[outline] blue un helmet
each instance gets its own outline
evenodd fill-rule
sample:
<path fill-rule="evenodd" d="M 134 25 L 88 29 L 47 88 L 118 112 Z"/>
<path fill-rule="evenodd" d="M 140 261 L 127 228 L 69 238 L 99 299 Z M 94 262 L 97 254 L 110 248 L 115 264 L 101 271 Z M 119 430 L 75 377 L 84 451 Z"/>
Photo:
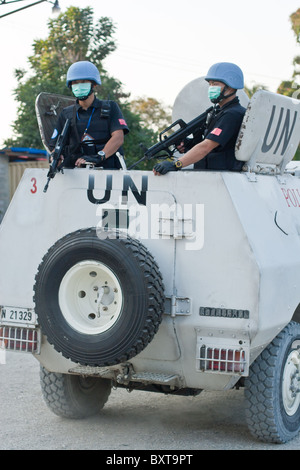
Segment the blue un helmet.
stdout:
<path fill-rule="evenodd" d="M 234 89 L 244 89 L 244 78 L 242 70 L 236 65 L 232 63 L 226 62 L 221 62 L 215 64 L 211 66 L 205 78 L 206 81 L 214 80 L 215 81 L 219 81 L 230 87 Z"/>
<path fill-rule="evenodd" d="M 79 80 L 90 80 L 95 82 L 96 84 L 101 85 L 101 80 L 99 72 L 95 65 L 88 61 L 80 61 L 71 65 L 68 70 L 67 75 L 66 83 L 69 88 L 72 81 Z"/>

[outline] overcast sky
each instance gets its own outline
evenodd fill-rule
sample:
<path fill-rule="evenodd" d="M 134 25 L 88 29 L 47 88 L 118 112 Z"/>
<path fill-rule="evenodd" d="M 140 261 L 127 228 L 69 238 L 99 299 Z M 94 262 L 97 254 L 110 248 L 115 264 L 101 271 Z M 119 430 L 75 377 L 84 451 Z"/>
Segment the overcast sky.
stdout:
<path fill-rule="evenodd" d="M 105 16 L 111 17 L 117 28 L 115 37 L 119 48 L 106 59 L 104 66 L 111 75 L 122 81 L 125 91 L 131 93 L 132 98 L 140 96 L 153 97 L 172 106 L 178 93 L 188 83 L 198 77 L 205 75 L 210 65 L 220 61 L 228 61 L 237 63 L 244 71 L 246 85 L 250 87 L 257 83 L 267 86 L 274 93 L 281 81 L 291 79 L 293 70 L 292 60 L 299 52 L 289 19 L 290 15 L 300 7 L 300 0 L 218 0 L 204 2 L 200 0 L 152 0 L 148 2 L 141 0 L 72 0 L 58 0 L 63 12 L 71 5 L 83 8 L 90 5 L 93 9 L 95 19 Z M 0 147 L 5 139 L 12 136 L 11 125 L 16 116 L 17 106 L 13 96 L 13 91 L 16 86 L 14 71 L 17 67 L 28 69 L 27 57 L 33 53 L 32 44 L 35 39 L 47 38 L 48 32 L 47 22 L 51 15 L 51 4 L 46 2 L 0 19 L 1 63 L 1 101 L 2 105 L 1 122 Z M 0 5 L 0 16 L 8 12 L 35 2 L 36 0 L 26 0 L 8 5 Z"/>

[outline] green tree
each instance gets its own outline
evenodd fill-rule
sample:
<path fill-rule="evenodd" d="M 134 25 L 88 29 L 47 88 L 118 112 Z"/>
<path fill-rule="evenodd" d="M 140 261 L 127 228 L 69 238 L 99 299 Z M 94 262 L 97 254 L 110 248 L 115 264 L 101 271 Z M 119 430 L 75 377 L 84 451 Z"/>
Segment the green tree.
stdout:
<path fill-rule="evenodd" d="M 29 71 L 19 69 L 15 70 L 17 81 L 17 87 L 15 91 L 15 96 L 18 103 L 17 118 L 13 126 L 15 136 L 4 143 L 8 146 L 16 145 L 39 148 L 42 146 L 35 113 L 35 99 L 41 92 L 56 93 L 66 95 L 71 95 L 71 91 L 66 87 L 66 73 L 69 66 L 74 62 L 80 60 L 88 60 L 94 63 L 100 71 L 102 83 L 99 94 L 100 98 L 116 100 L 120 105 L 131 131 L 125 140 L 124 150 L 129 164 L 139 158 L 141 153 L 139 142 L 149 147 L 156 139 L 156 135 L 151 129 L 143 128 L 140 117 L 130 110 L 129 95 L 124 93 L 121 82 L 116 78 L 110 76 L 103 66 L 103 60 L 116 49 L 116 44 L 114 39 L 115 27 L 111 19 L 106 17 L 99 18 L 94 24 L 92 7 L 82 8 L 70 7 L 56 18 L 48 21 L 49 34 L 47 38 L 34 41 L 33 46 L 33 55 L 28 58 L 29 66 Z"/>
<path fill-rule="evenodd" d="M 300 66 L 300 56 L 296 56 L 293 60 L 294 69 L 291 81 L 289 80 L 283 81 L 280 85 L 277 91 L 282 94 L 288 96 L 292 96 L 296 94 L 296 89 L 300 87 L 299 81 L 300 75 L 299 64 Z M 291 27 L 295 35 L 297 43 L 300 44 L 300 8 L 295 12 L 290 15 Z"/>
<path fill-rule="evenodd" d="M 267 87 L 261 84 L 256 84 L 251 87 L 245 86 L 245 91 L 247 94 L 250 99 L 254 94 L 257 91 L 261 89 L 263 90 L 267 90 Z"/>
<path fill-rule="evenodd" d="M 131 107 L 132 111 L 136 113 L 140 116 L 142 124 L 147 127 L 151 128 L 156 132 L 161 132 L 165 128 L 171 124 L 172 117 L 171 114 L 171 109 L 169 106 L 165 106 L 154 98 L 140 97 L 131 101 Z"/>
<path fill-rule="evenodd" d="M 277 90 L 277 92 L 286 96 L 295 97 L 293 98 L 299 99 L 300 95 L 300 71 L 299 67 L 300 63 L 300 56 L 296 56 L 293 60 L 294 69 L 292 79 L 288 80 L 282 81 Z M 290 15 L 291 27 L 295 35 L 297 43 L 300 44 L 300 8 L 295 12 Z M 300 160 L 300 147 L 298 147 L 294 160 Z"/>

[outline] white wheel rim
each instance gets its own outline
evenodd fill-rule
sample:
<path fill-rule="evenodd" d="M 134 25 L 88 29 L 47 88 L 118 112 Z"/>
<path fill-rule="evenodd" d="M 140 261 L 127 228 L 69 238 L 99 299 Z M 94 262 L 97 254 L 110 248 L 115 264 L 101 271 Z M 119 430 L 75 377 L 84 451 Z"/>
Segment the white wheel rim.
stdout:
<path fill-rule="evenodd" d="M 96 335 L 108 330 L 115 324 L 119 317 L 122 309 L 122 290 L 119 282 L 115 274 L 106 266 L 100 262 L 92 261 L 83 261 L 75 265 L 65 274 L 60 285 L 58 297 L 60 307 L 62 314 L 69 325 L 75 330 L 81 333 L 91 335 Z"/>
<path fill-rule="evenodd" d="M 289 416 L 293 416 L 297 411 L 299 407 L 300 401 L 300 392 L 299 394 L 300 383 L 298 379 L 300 379 L 299 368 L 298 370 L 297 361 L 299 361 L 299 357 L 298 352 L 292 351 L 289 355 L 285 366 L 283 374 L 282 387 L 282 393 L 284 409 Z"/>

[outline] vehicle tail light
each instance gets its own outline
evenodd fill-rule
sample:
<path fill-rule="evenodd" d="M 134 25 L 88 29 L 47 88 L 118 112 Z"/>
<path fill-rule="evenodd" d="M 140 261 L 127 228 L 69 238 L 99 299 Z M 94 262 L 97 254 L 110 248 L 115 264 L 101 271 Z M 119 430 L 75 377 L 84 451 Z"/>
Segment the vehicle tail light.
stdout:
<path fill-rule="evenodd" d="M 38 331 L 34 329 L 25 328 L 17 327 L 12 327 L 4 326 L 0 328 L 0 341 L 2 340 L 6 349 L 9 350 L 27 352 L 38 352 L 39 344 Z"/>
<path fill-rule="evenodd" d="M 242 373 L 245 371 L 246 357 L 244 349 L 231 349 L 208 347 L 202 346 L 200 349 L 200 369 L 206 371 L 231 372 L 238 373 Z"/>

